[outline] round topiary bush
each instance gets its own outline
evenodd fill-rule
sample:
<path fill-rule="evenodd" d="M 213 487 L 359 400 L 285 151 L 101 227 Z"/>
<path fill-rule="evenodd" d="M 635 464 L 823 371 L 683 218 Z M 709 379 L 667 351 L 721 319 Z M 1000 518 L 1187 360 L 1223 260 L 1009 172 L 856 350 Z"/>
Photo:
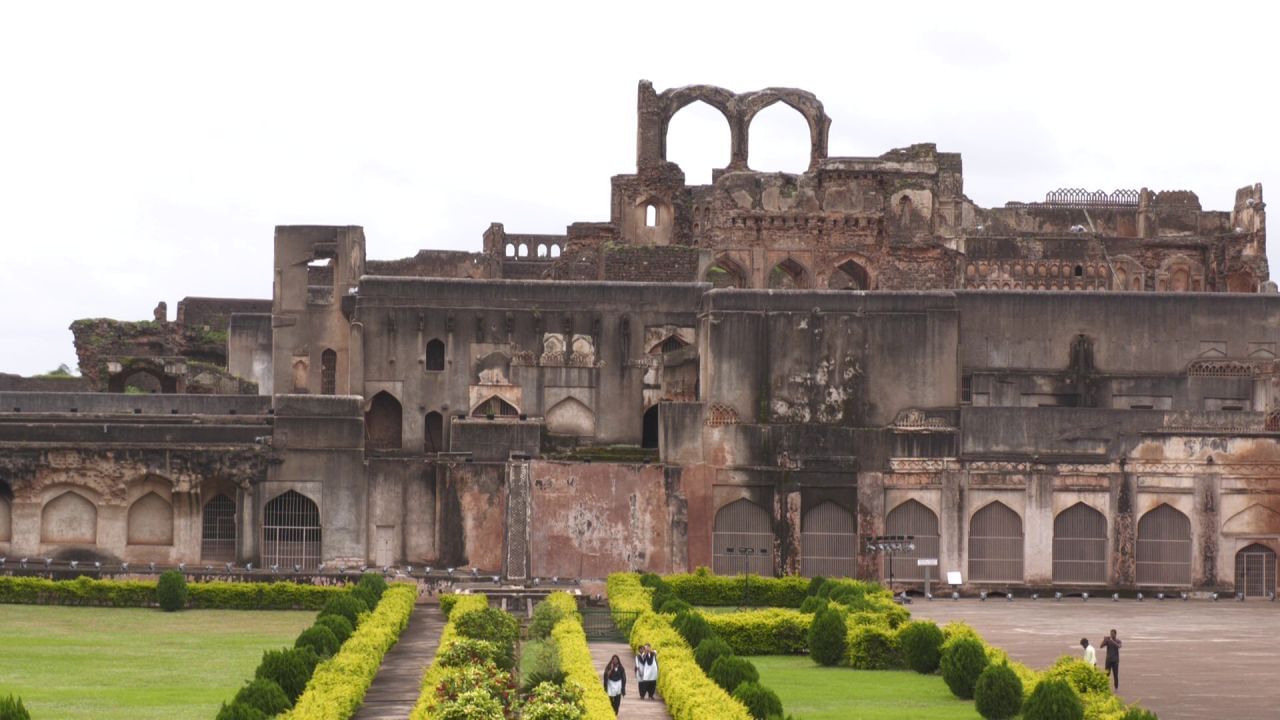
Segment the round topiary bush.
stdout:
<path fill-rule="evenodd" d="M 739 685 L 745 682 L 759 682 L 759 673 L 752 663 L 745 658 L 734 656 L 722 656 L 713 663 L 708 674 L 711 679 L 723 688 L 726 692 L 733 693 Z"/>
<path fill-rule="evenodd" d="M 938 669 L 944 636 L 942 631 L 933 621 L 913 621 L 901 627 L 898 632 L 899 642 L 905 662 L 910 669 L 922 674 L 931 674 Z"/>
<path fill-rule="evenodd" d="M 363 603 L 366 608 L 371 611 L 376 608 L 379 601 L 377 594 L 374 590 L 359 583 L 349 591 L 350 595 L 356 598 Z"/>
<path fill-rule="evenodd" d="M 358 586 L 367 588 L 373 592 L 376 600 L 380 601 L 383 594 L 388 589 L 388 584 L 383 576 L 378 573 L 364 573 L 359 581 Z"/>
<path fill-rule="evenodd" d="M 519 624 L 508 612 L 488 607 L 464 613 L 460 617 L 455 616 L 452 621 L 457 632 L 462 637 L 488 641 L 494 643 L 498 650 L 498 656 L 493 660 L 502 670 L 508 670 L 513 667 L 515 659 L 515 647 L 519 634 Z"/>
<path fill-rule="evenodd" d="M 29 712 L 25 708 L 20 698 L 11 695 L 0 698 L 0 720 L 30 720 Z"/>
<path fill-rule="evenodd" d="M 1062 679 L 1045 679 L 1038 683 L 1023 705 L 1022 712 L 1023 720 L 1083 720 L 1084 714 L 1083 702 L 1068 682 Z"/>
<path fill-rule="evenodd" d="M 354 629 L 358 624 L 359 615 L 369 610 L 366 604 L 350 592 L 336 594 L 328 599 L 318 615 L 337 615 L 346 618 Z"/>
<path fill-rule="evenodd" d="M 674 628 L 686 641 L 691 648 L 696 648 L 704 639 L 714 636 L 714 631 L 706 619 L 698 612 L 694 610 L 687 610 L 676 615 L 672 624 Z"/>
<path fill-rule="evenodd" d="M 335 636 L 340 644 L 345 643 L 352 633 L 354 629 L 351 622 L 344 617 L 339 615 L 321 615 L 315 620 L 315 625 L 327 627 Z"/>
<path fill-rule="evenodd" d="M 293 704 L 282 688 L 273 680 L 262 678 L 256 678 L 250 682 L 237 693 L 233 700 L 233 704 L 242 704 L 255 707 L 268 717 L 279 714 L 291 708 Z"/>
<path fill-rule="evenodd" d="M 896 638 L 892 632 L 881 627 L 873 626 L 858 626 L 848 633 L 847 646 L 848 664 L 855 669 L 870 670 L 881 670 L 896 669 L 902 666 L 901 654 Z"/>
<path fill-rule="evenodd" d="M 808 644 L 811 658 L 820 665 L 831 666 L 839 664 L 845 656 L 847 637 L 847 628 L 843 613 L 833 608 L 827 608 L 817 614 L 810 626 L 808 637 Z"/>
<path fill-rule="evenodd" d="M 799 608 L 799 612 L 810 613 L 815 613 L 829 606 L 829 602 L 825 599 L 814 596 L 810 596 L 805 598 Z"/>
<path fill-rule="evenodd" d="M 717 636 L 712 636 L 701 641 L 694 651 L 694 659 L 704 673 L 709 671 L 713 663 L 721 657 L 733 655 L 732 648 L 722 639 Z"/>
<path fill-rule="evenodd" d="M 1080 694 L 1092 693 L 1111 694 L 1111 689 L 1107 675 L 1102 671 L 1080 659 L 1072 656 L 1062 656 L 1046 672 L 1045 677 L 1065 680 Z"/>
<path fill-rule="evenodd" d="M 185 607 L 188 595 L 187 583 L 183 573 L 176 570 L 169 570 L 162 573 L 158 580 L 156 590 L 157 599 L 161 609 L 167 612 L 179 611 Z"/>
<path fill-rule="evenodd" d="M 315 657 L 313 652 L 309 649 L 292 649 L 272 650 L 266 651 L 255 673 L 255 677 L 274 681 L 284 692 L 291 703 L 297 700 L 303 691 L 310 677 L 314 664 L 309 662 L 309 657 Z"/>
<path fill-rule="evenodd" d="M 682 612 L 693 610 L 693 608 L 690 604 L 678 598 L 672 597 L 664 602 L 658 610 L 658 612 L 676 615 Z"/>
<path fill-rule="evenodd" d="M 940 666 L 944 680 L 953 693 L 963 699 L 972 699 L 976 682 L 988 663 L 984 648 L 981 642 L 972 636 L 958 636 L 943 644 L 940 662 Z"/>
<path fill-rule="evenodd" d="M 810 581 L 807 589 L 806 594 L 811 597 L 817 596 L 819 591 L 827 579 L 822 576 L 814 576 Z"/>
<path fill-rule="evenodd" d="M 1023 687 L 1021 681 L 1013 670 L 1008 667 L 1007 662 L 996 665 L 990 665 L 982 671 L 976 683 L 974 693 L 976 709 L 986 720 L 1008 720 L 1015 717 L 1021 709 L 1023 697 Z"/>
<path fill-rule="evenodd" d="M 321 658 L 331 657 L 337 651 L 341 644 L 334 633 L 326 626 L 318 623 L 301 632 L 294 644 L 296 648 L 309 647 Z"/>
<path fill-rule="evenodd" d="M 229 705 L 223 704 L 218 713 L 215 720 L 266 720 L 269 716 L 254 706 L 243 703 L 235 702 Z"/>
<path fill-rule="evenodd" d="M 782 704 L 777 694 L 773 691 L 755 682 L 741 682 L 732 693 L 733 698 L 742 703 L 748 710 L 754 720 L 766 720 L 782 715 Z"/>

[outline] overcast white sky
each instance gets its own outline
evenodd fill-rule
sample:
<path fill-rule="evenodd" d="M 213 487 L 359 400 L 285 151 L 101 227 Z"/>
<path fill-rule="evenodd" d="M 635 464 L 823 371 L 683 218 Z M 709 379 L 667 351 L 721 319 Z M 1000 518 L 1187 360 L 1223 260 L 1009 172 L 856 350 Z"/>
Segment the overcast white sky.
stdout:
<path fill-rule="evenodd" d="M 814 91 L 832 118 L 831 155 L 872 155 L 920 141 L 963 153 L 967 194 L 983 206 L 1038 199 L 1057 187 L 1192 189 L 1207 209 L 1231 209 L 1235 188 L 1258 181 L 1280 193 L 1280 144 L 1275 121 L 1278 56 L 1274 4 L 1196 3 L 1194 12 L 1170 3 L 878 3 L 700 3 L 346 3 L 4 3 L 0 8 L 0 205 L 5 225 L 0 276 L 0 371 L 33 374 L 76 362 L 68 323 L 79 317 L 149 318 L 157 300 L 168 301 L 171 319 L 182 296 L 270 297 L 274 224 L 363 224 L 372 258 L 396 258 L 427 248 L 477 250 L 486 225 L 499 220 L 512 232 L 561 232 L 569 222 L 608 220 L 609 176 L 634 171 L 636 82 L 647 77 L 659 88 L 705 82 L 743 91 L 781 84 Z M 728 160 L 728 128 L 719 116 L 692 107 L 674 120 L 669 155 L 695 180 Z M 777 106 L 753 124 L 751 158 L 756 169 L 795 169 L 807 158 L 807 134 L 799 116 Z"/>

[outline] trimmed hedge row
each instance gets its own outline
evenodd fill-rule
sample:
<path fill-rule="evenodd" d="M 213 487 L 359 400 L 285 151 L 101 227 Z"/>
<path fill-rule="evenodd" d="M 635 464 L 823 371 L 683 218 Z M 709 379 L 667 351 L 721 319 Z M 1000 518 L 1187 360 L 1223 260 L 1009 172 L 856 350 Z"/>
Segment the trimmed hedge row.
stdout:
<path fill-rule="evenodd" d="M 788 609 L 763 609 L 763 610 L 728 613 L 707 613 L 703 615 L 714 632 L 728 644 L 735 654 L 744 655 L 801 654 L 807 651 L 807 634 L 814 615 Z"/>
<path fill-rule="evenodd" d="M 0 604 L 75 605 L 113 607 L 158 607 L 157 581 L 133 581 L 101 580 L 82 576 L 72 580 L 52 580 L 40 577 L 0 577 Z M 204 609 L 290 610 L 294 609 L 319 610 L 330 597 L 348 591 L 346 586 L 320 586 L 281 581 L 267 583 L 245 582 L 188 582 L 186 607 Z"/>
<path fill-rule="evenodd" d="M 753 575 L 737 576 L 720 576 L 712 574 L 706 567 L 700 567 L 694 573 L 664 576 L 662 580 L 678 598 L 696 606 L 753 606 L 787 608 L 798 608 L 807 596 L 810 582 L 807 578 L 792 576 L 777 578 Z"/>
<path fill-rule="evenodd" d="M 397 583 L 389 586 L 371 615 L 363 621 L 333 657 L 319 665 L 292 710 L 281 716 L 288 720 L 345 720 L 353 715 L 359 707 L 388 650 L 395 645 L 408 622 L 417 597 L 416 585 Z"/>
<path fill-rule="evenodd" d="M 585 720 L 612 720 L 614 715 L 610 701 L 604 690 L 592 660 L 575 598 L 564 592 L 554 592 L 543 601 L 552 604 L 564 612 L 564 617 L 552 628 L 551 635 L 559 654 L 562 669 L 566 674 L 566 682 L 578 686 L 582 691 L 582 700 L 586 710 Z"/>
<path fill-rule="evenodd" d="M 639 612 L 640 616 L 623 631 L 628 634 L 633 648 L 648 643 L 656 649 L 662 662 L 662 671 L 659 675 L 659 689 L 674 720 L 703 720 L 710 718 L 729 720 L 752 720 L 746 707 L 709 679 L 695 661 L 691 648 L 673 628 L 666 617 L 651 611 L 651 591 L 641 585 L 639 577 L 630 573 L 616 573 L 609 576 L 607 583 L 609 602 L 616 617 L 629 621 L 630 613 Z"/>

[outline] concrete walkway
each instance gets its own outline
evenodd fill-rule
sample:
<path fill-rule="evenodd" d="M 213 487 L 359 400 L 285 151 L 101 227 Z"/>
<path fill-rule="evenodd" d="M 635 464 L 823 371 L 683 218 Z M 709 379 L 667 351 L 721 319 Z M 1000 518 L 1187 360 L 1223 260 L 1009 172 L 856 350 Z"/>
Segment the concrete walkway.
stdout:
<path fill-rule="evenodd" d="M 626 643 L 616 642 L 589 642 L 589 650 L 599 679 L 611 657 L 615 654 L 619 656 L 627 675 L 626 694 L 621 703 L 618 717 L 623 720 L 670 720 L 671 718 L 660 695 L 653 699 L 640 699 L 634 674 L 635 662 L 634 654 Z M 661 673 L 661 657 L 659 657 L 659 667 Z"/>
<path fill-rule="evenodd" d="M 433 660 L 446 620 L 436 604 L 419 604 L 415 608 L 406 627 L 395 646 L 386 654 L 377 674 L 367 692 L 362 705 L 354 716 L 354 720 L 403 720 L 409 716 L 420 694 L 422 677 L 427 667 Z"/>

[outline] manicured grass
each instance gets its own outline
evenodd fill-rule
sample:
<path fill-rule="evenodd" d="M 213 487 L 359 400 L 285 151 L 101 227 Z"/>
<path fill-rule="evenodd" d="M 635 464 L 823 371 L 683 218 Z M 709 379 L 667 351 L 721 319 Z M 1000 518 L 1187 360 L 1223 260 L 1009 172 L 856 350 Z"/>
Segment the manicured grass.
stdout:
<path fill-rule="evenodd" d="M 316 612 L 274 611 L 199 610 L 165 613 L 155 609 L 122 609 L 13 605 L 0 605 L 0 697 L 11 693 L 20 696 L 33 718 L 120 720 L 208 720 L 252 675 L 264 650 L 292 645 L 298 633 L 312 622 Z"/>
<path fill-rule="evenodd" d="M 927 718 L 931 720 L 980 720 L 972 702 L 961 700 L 953 696 L 940 676 L 923 676 L 909 671 L 864 671 L 845 668 L 820 667 L 806 656 L 752 656 L 751 660 L 760 672 L 761 683 L 778 693 L 785 711 L 802 720 L 902 720 L 908 718 Z"/>

